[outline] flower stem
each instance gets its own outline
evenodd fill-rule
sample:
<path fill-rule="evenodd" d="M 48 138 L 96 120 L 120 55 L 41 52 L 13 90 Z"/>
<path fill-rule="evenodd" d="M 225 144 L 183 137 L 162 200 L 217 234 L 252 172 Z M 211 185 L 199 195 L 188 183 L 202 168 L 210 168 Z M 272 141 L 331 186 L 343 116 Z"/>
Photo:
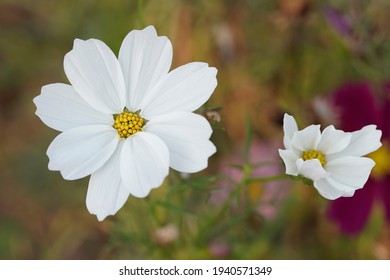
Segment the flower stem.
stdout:
<path fill-rule="evenodd" d="M 251 178 L 247 179 L 247 183 L 257 183 L 255 182 L 261 183 L 273 181 L 282 180 L 286 179 L 290 177 L 288 174 L 284 174 L 284 173 L 282 174 L 275 175 L 273 176 L 263 177 L 255 178 Z"/>

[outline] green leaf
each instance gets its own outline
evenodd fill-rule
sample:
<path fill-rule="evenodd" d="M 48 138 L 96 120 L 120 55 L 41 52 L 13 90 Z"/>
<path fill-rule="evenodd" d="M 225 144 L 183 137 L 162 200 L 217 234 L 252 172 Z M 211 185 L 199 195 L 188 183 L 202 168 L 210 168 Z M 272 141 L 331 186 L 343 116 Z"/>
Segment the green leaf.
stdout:
<path fill-rule="evenodd" d="M 251 119 L 249 115 L 246 115 L 246 122 L 247 128 L 244 145 L 244 159 L 245 163 L 249 163 L 249 155 L 253 137 L 253 125 Z"/>

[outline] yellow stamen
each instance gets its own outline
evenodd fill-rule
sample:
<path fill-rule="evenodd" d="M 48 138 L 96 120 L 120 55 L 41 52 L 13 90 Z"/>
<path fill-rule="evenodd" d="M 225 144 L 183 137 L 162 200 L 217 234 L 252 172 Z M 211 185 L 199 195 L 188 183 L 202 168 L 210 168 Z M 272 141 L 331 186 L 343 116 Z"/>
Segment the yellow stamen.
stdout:
<path fill-rule="evenodd" d="M 144 119 L 142 118 L 136 113 L 129 112 L 125 110 L 123 113 L 114 116 L 114 124 L 113 126 L 118 132 L 119 137 L 123 138 L 127 138 L 132 135 L 138 132 L 142 131 L 142 129 L 145 123 Z"/>
<path fill-rule="evenodd" d="M 321 152 L 315 150 L 311 150 L 309 151 L 304 151 L 302 154 L 302 159 L 306 161 L 306 160 L 317 159 L 319 160 L 322 166 L 325 166 L 326 164 L 326 159 L 325 155 Z"/>

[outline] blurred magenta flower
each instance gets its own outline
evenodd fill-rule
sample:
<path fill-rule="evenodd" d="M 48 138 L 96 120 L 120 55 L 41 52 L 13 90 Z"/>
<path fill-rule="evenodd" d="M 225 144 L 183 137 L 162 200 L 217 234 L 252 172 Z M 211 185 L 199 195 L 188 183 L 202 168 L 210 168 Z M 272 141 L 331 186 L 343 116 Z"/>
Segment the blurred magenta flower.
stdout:
<path fill-rule="evenodd" d="M 386 220 L 390 222 L 390 155 L 389 151 L 390 137 L 390 83 L 383 88 L 384 95 L 382 104 L 375 96 L 373 86 L 365 82 L 359 83 L 349 83 L 342 86 L 334 92 L 332 97 L 335 106 L 337 106 L 340 117 L 340 128 L 346 131 L 353 131 L 363 126 L 370 124 L 377 124 L 382 131 L 382 140 L 383 146 L 378 150 L 369 156 L 375 160 L 376 164 L 371 175 L 364 188 L 356 192 L 355 196 L 348 198 L 341 198 L 331 203 L 329 209 L 329 217 L 338 224 L 341 231 L 350 235 L 358 234 L 364 227 L 368 220 L 374 201 L 381 201 L 384 205 Z"/>

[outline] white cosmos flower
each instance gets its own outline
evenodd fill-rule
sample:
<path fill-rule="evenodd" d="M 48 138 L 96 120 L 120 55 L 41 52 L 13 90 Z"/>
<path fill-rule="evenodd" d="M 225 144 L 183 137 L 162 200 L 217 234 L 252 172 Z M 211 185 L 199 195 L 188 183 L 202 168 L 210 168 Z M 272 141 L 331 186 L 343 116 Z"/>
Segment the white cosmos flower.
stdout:
<path fill-rule="evenodd" d="M 377 130 L 375 125 L 369 125 L 356 132 L 348 133 L 341 130 L 336 130 L 333 125 L 326 127 L 321 133 L 319 125 L 311 125 L 302 130 L 298 131 L 297 123 L 291 115 L 284 114 L 284 142 L 285 150 L 279 149 L 279 153 L 285 164 L 286 168 L 286 174 L 297 176 L 301 175 L 313 181 L 314 186 L 323 197 L 333 200 L 342 197 L 350 197 L 354 195 L 355 190 L 362 188 L 366 182 L 375 163 L 374 161 L 363 156 L 377 150 L 381 145 L 380 139 L 382 134 L 381 130 Z"/>
<path fill-rule="evenodd" d="M 110 215 L 114 215 L 124 204 L 130 194 L 136 197 L 146 197 L 152 189 L 160 186 L 167 175 L 170 167 L 180 172 L 192 173 L 197 172 L 207 167 L 209 157 L 217 151 L 215 147 L 209 139 L 213 131 L 205 118 L 192 112 L 197 109 L 209 99 L 217 84 L 216 76 L 217 70 L 205 63 L 198 62 L 188 63 L 169 72 L 172 60 L 172 46 L 168 37 L 158 36 L 154 27 L 150 26 L 142 30 L 133 30 L 125 38 L 120 48 L 118 60 L 104 42 L 95 39 L 83 40 L 76 39 L 72 50 L 64 56 L 64 69 L 71 85 L 59 83 L 42 86 L 41 94 L 34 99 L 37 109 L 36 113 L 46 125 L 61 132 L 50 145 L 47 151 L 50 170 L 59 170 L 65 179 L 74 180 L 90 175 L 86 204 L 90 213 L 95 214 L 100 221 Z"/>

